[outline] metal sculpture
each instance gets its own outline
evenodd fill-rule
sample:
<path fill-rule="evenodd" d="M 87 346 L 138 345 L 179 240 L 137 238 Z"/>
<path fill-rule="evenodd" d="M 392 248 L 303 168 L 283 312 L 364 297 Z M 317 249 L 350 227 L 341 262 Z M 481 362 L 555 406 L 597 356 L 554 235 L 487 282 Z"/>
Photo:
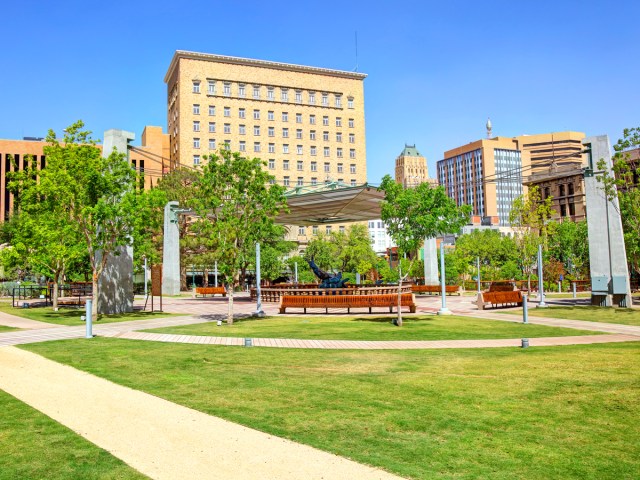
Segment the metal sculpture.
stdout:
<path fill-rule="evenodd" d="M 314 273 L 321 281 L 319 288 L 344 288 L 348 282 L 347 280 L 343 280 L 341 271 L 337 275 L 333 275 L 320 269 L 315 263 L 312 256 L 307 262 Z"/>

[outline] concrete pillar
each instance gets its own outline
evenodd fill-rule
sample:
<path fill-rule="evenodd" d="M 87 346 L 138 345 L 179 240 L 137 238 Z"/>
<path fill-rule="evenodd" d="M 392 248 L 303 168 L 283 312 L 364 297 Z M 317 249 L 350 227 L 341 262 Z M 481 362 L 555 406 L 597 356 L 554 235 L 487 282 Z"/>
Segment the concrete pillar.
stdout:
<path fill-rule="evenodd" d="M 164 227 L 163 250 L 162 292 L 165 295 L 178 295 L 180 292 L 180 257 L 179 240 L 178 217 L 177 211 L 179 203 L 175 200 L 167 203 L 164 210 Z"/>
<path fill-rule="evenodd" d="M 437 260 L 436 238 L 430 238 L 424 240 L 424 265 L 425 285 L 439 285 L 439 280 Z"/>
<path fill-rule="evenodd" d="M 591 152 L 586 154 L 585 175 L 585 193 L 589 242 L 589 250 L 592 287 L 592 305 L 609 306 L 631 307 L 630 283 L 627 265 L 626 252 L 617 196 L 613 200 L 609 200 L 597 179 L 599 169 L 598 162 L 603 159 L 606 164 L 605 169 L 611 174 L 612 162 L 608 136 L 603 135 L 584 138 L 582 142 Z"/>
<path fill-rule="evenodd" d="M 100 294 L 97 300 L 97 312 L 103 314 L 119 314 L 133 311 L 134 290 L 133 285 L 133 246 L 119 248 L 119 255 L 109 255 L 104 271 L 99 280 L 99 288 Z M 106 159 L 115 149 L 121 153 L 125 153 L 128 159 L 128 143 L 136 138 L 134 133 L 115 129 L 105 131 L 102 154 Z"/>

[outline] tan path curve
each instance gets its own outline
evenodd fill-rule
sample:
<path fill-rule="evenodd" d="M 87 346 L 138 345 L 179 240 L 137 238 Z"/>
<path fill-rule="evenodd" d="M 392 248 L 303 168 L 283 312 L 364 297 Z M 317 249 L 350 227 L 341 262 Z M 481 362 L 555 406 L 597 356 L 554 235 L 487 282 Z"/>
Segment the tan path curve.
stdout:
<path fill-rule="evenodd" d="M 388 480 L 401 478 L 389 473 L 322 451 L 229 422 L 105 380 L 14 347 L 0 348 L 0 388 L 73 430 L 151 478 L 172 480 L 187 479 L 233 480 L 262 479 L 294 480 L 331 479 L 371 479 Z"/>
<path fill-rule="evenodd" d="M 260 347 L 314 349 L 348 349 L 371 350 L 396 349 L 433 349 L 456 348 L 484 348 L 521 347 L 521 339 L 438 340 L 392 341 L 321 340 L 311 340 L 264 338 L 253 338 L 251 346 Z M 178 343 L 233 346 L 243 346 L 245 338 L 235 337 L 221 337 L 175 334 L 167 334 L 134 331 L 121 334 L 118 338 L 137 340 Z M 535 337 L 529 339 L 529 346 L 555 346 L 640 341 L 640 337 L 632 335 L 613 335 L 595 335 L 552 337 Z"/>
<path fill-rule="evenodd" d="M 54 328 L 59 327 L 59 325 L 51 323 L 44 322 L 32 320 L 21 317 L 4 312 L 0 312 L 0 325 L 17 328 L 26 329 L 37 329 Z"/>

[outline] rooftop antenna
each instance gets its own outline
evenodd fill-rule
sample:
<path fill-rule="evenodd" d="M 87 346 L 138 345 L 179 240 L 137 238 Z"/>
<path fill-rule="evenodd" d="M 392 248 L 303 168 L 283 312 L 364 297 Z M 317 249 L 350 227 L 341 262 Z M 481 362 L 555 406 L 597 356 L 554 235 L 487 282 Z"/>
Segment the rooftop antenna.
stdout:
<path fill-rule="evenodd" d="M 358 42 L 357 31 L 355 31 L 355 55 L 356 65 L 354 71 L 357 72 L 358 70 Z"/>
<path fill-rule="evenodd" d="M 490 139 L 492 138 L 492 124 L 490 119 L 489 117 L 486 124 L 487 138 Z"/>

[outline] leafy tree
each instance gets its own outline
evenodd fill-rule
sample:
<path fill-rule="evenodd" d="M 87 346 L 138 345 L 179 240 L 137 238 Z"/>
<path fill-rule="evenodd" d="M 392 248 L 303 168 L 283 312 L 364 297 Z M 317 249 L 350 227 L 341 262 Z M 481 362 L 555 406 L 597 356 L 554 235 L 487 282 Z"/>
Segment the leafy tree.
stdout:
<path fill-rule="evenodd" d="M 286 200 L 283 186 L 268 183 L 273 177 L 262 168 L 267 164 L 256 158 L 252 159 L 242 157 L 240 153 L 222 150 L 217 154 L 206 156 L 208 162 L 203 169 L 203 174 L 197 186 L 198 190 L 196 210 L 200 217 L 197 222 L 215 249 L 219 267 L 226 276 L 228 284 L 228 323 L 233 323 L 233 290 L 238 281 L 238 272 L 242 265 L 243 258 L 242 253 L 253 247 L 267 234 L 273 230 L 274 220 L 279 211 L 286 208 Z"/>
<path fill-rule="evenodd" d="M 467 223 L 471 210 L 470 206 L 457 207 L 454 201 L 447 196 L 443 187 L 433 187 L 427 183 L 423 183 L 411 188 L 406 188 L 393 180 L 391 176 L 387 175 L 383 178 L 380 188 L 385 194 L 384 199 L 381 203 L 381 218 L 387 226 L 388 231 L 398 248 L 399 254 L 404 253 L 410 254 L 416 252 L 426 238 L 434 237 L 440 234 L 455 233 L 459 231 L 461 227 Z M 404 274 L 400 266 L 398 288 L 398 317 L 395 322 L 398 326 L 402 326 L 402 315 L 400 306 L 401 290 L 401 284 L 411 270 L 410 265 Z"/>
<path fill-rule="evenodd" d="M 613 157 L 613 174 L 609 172 L 605 161 L 601 159 L 598 163 L 598 169 L 602 172 L 597 177 L 598 181 L 602 183 L 606 196 L 611 200 L 617 197 L 619 205 L 619 211 L 622 221 L 628 262 L 635 273 L 640 273 L 640 192 L 638 188 L 638 175 L 637 171 L 638 161 L 631 158 L 630 151 L 640 147 L 640 127 L 623 130 L 623 136 L 614 146 L 615 153 Z"/>
<path fill-rule="evenodd" d="M 565 221 L 553 225 L 553 234 L 549 239 L 549 243 L 548 248 L 550 256 L 561 261 L 569 273 L 578 279 L 583 277 L 589 265 L 589 252 L 587 222 L 585 221 L 575 222 Z"/>
<path fill-rule="evenodd" d="M 521 268 L 528 279 L 528 287 L 530 292 L 530 282 L 539 245 L 546 245 L 553 225 L 548 222 L 555 213 L 551 206 L 552 200 L 551 195 L 543 200 L 537 186 L 532 186 L 527 193 L 516 198 L 512 205 L 510 213 L 510 223 L 516 234 L 515 241 L 519 251 Z"/>
<path fill-rule="evenodd" d="M 317 283 L 318 280 L 315 276 L 309 265 L 305 259 L 302 256 L 296 255 L 288 258 L 285 262 L 291 272 L 295 272 L 295 265 L 297 262 L 298 274 L 298 279 L 299 283 Z"/>
<path fill-rule="evenodd" d="M 308 261 L 312 259 L 320 269 L 327 271 L 334 271 L 339 268 L 338 255 L 336 248 L 336 243 L 331 241 L 331 236 L 320 232 L 317 236 L 310 241 L 304 253 L 304 258 Z"/>

